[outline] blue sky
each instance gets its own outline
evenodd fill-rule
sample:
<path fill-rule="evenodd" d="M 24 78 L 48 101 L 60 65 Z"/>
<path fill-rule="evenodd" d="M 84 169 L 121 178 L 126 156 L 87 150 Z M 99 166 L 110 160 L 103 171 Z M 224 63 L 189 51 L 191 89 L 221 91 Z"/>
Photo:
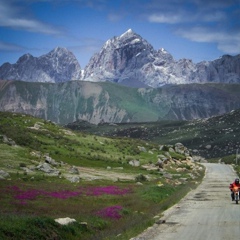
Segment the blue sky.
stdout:
<path fill-rule="evenodd" d="M 65 47 L 74 53 L 83 69 L 93 54 L 99 51 L 105 42 L 112 37 L 121 35 L 130 28 L 145 39 L 156 49 L 164 48 L 173 55 L 174 59 L 186 58 L 191 59 L 196 63 L 205 60 L 214 60 L 225 54 L 236 55 L 240 53 L 240 0 L 0 0 L 0 66 L 5 62 L 15 63 L 24 53 L 29 53 L 36 57 L 47 53 L 57 46 Z"/>

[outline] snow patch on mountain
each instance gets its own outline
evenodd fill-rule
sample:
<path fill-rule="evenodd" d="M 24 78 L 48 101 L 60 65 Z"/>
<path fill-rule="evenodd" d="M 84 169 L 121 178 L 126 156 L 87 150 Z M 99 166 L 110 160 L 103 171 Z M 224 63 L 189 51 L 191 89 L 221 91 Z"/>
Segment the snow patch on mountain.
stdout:
<path fill-rule="evenodd" d="M 57 47 L 50 52 L 39 57 L 34 57 L 30 54 L 26 54 L 20 57 L 15 64 L 5 63 L 0 67 L 0 79 L 7 80 L 19 80 L 35 82 L 50 82 L 55 83 L 73 80 L 79 80 L 96 82 L 103 81 L 108 81 L 118 83 L 130 86 L 134 86 L 138 85 L 156 88 L 168 84 L 177 84 L 200 83 L 212 82 L 219 83 L 240 83 L 240 54 L 236 56 L 225 55 L 213 61 L 205 61 L 195 64 L 189 59 L 185 59 L 175 60 L 171 54 L 166 49 L 162 48 L 155 50 L 147 41 L 137 34 L 131 28 L 124 33 L 107 40 L 99 52 L 94 54 L 85 68 L 81 68 L 75 56 L 70 51 L 65 48 Z"/>

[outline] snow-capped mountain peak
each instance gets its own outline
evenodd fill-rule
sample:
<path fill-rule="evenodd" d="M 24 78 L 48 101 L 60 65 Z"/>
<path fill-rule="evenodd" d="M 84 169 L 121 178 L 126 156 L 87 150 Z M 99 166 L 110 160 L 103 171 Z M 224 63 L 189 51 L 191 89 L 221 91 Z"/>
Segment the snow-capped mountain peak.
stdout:
<path fill-rule="evenodd" d="M 190 59 L 182 59 L 175 61 L 171 54 L 166 49 L 161 48 L 157 51 L 144 39 L 139 35 L 135 33 L 131 28 L 119 36 L 108 40 L 99 53 L 94 55 L 90 60 L 84 71 L 83 80 L 94 81 L 108 81 L 129 83 L 139 81 L 146 85 L 153 87 L 157 87 L 168 84 L 198 83 L 211 81 L 220 82 L 225 81 L 236 82 L 240 82 L 240 77 L 236 70 L 240 68 L 238 59 L 232 65 L 233 58 L 224 58 L 211 62 L 205 61 L 195 65 Z M 224 61 L 229 63 L 226 68 L 218 66 L 223 63 Z M 219 72 L 226 73 L 220 75 Z M 229 74 L 229 72 L 233 72 L 233 74 Z"/>
<path fill-rule="evenodd" d="M 126 32 L 119 36 L 121 37 L 118 38 L 124 38 L 129 37 L 133 35 L 134 35 L 134 33 L 132 29 L 128 29 Z"/>
<path fill-rule="evenodd" d="M 175 84 L 198 83 L 212 82 L 231 83 L 240 83 L 240 55 L 235 56 L 225 55 L 220 58 L 213 61 L 205 61 L 195 64 L 191 60 L 187 59 L 174 60 L 173 56 L 164 48 L 160 48 L 159 50 L 155 50 L 152 45 L 131 29 L 129 29 L 118 37 L 116 36 L 106 41 L 101 50 L 92 57 L 84 70 L 81 70 L 79 63 L 73 54 L 65 48 L 57 47 L 48 53 L 39 57 L 34 57 L 30 54 L 26 54 L 19 58 L 15 64 L 6 63 L 0 66 L 0 79 L 9 80 L 37 81 L 40 82 L 63 82 L 71 80 L 100 81 L 108 81 L 121 83 L 130 86 L 142 86 L 159 87 L 165 84 Z"/>

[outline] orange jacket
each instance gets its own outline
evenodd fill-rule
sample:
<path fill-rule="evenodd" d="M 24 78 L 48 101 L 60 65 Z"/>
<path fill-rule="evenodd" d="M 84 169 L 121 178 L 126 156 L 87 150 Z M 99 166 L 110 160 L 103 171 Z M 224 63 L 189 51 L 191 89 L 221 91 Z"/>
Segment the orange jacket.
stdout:
<path fill-rule="evenodd" d="M 238 189 L 240 188 L 240 183 L 238 184 L 237 185 L 235 182 L 231 183 L 229 187 L 232 192 L 235 188 Z"/>

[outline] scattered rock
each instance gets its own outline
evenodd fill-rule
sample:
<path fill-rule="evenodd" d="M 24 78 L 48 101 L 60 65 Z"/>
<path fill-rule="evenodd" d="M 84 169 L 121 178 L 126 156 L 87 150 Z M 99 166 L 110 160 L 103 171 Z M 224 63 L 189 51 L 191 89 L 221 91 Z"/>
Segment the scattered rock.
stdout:
<path fill-rule="evenodd" d="M 160 159 L 159 158 L 157 162 L 158 163 L 154 164 L 160 168 L 163 168 L 163 164 L 164 165 L 162 160 Z"/>
<path fill-rule="evenodd" d="M 6 172 L 2 170 L 0 170 L 0 179 L 5 179 L 10 178 L 10 177 L 9 173 Z"/>
<path fill-rule="evenodd" d="M 138 146 L 138 149 L 142 152 L 147 152 L 146 148 L 144 147 Z"/>
<path fill-rule="evenodd" d="M 210 145 L 206 145 L 205 148 L 209 150 L 210 149 L 213 147 Z"/>
<path fill-rule="evenodd" d="M 172 179 L 173 178 L 172 174 L 168 173 L 166 173 L 164 174 L 163 175 L 164 178 Z"/>
<path fill-rule="evenodd" d="M 36 151 L 33 151 L 29 154 L 32 156 L 39 158 L 41 158 L 41 153 Z"/>
<path fill-rule="evenodd" d="M 175 151 L 176 153 L 183 154 L 189 156 L 189 150 L 181 143 L 176 143 L 175 146 Z"/>
<path fill-rule="evenodd" d="M 148 171 L 156 171 L 160 168 L 159 167 L 153 164 L 147 164 L 143 165 L 140 167 Z"/>
<path fill-rule="evenodd" d="M 59 164 L 57 162 L 48 155 L 43 156 L 45 157 L 45 162 L 54 166 L 57 166 Z"/>
<path fill-rule="evenodd" d="M 44 164 L 40 164 L 35 168 L 38 170 L 42 171 L 46 173 L 54 176 L 58 176 L 59 174 L 59 170 L 56 169 L 51 167 L 50 164 L 46 163 L 42 163 Z"/>
<path fill-rule="evenodd" d="M 71 131 L 66 129 L 62 129 L 62 130 L 65 135 L 74 136 L 76 135 Z"/>
<path fill-rule="evenodd" d="M 69 173 L 79 175 L 79 169 L 77 167 L 73 166 L 71 168 L 70 166 Z"/>
<path fill-rule="evenodd" d="M 78 176 L 67 176 L 66 179 L 68 180 L 72 183 L 78 183 L 80 181 L 80 177 Z"/>
<path fill-rule="evenodd" d="M 61 218 L 55 219 L 55 223 L 56 222 L 62 225 L 67 225 L 71 223 L 76 222 L 76 220 L 68 217 L 64 218 Z"/>
<path fill-rule="evenodd" d="M 169 152 L 175 152 L 175 151 L 171 146 L 169 149 Z"/>
<path fill-rule="evenodd" d="M 128 163 L 132 166 L 139 167 L 140 165 L 140 161 L 138 160 L 132 160 Z"/>
<path fill-rule="evenodd" d="M 2 140 L 4 144 L 5 143 L 11 146 L 16 146 L 15 140 L 14 142 L 11 138 L 9 138 L 5 135 L 0 135 L 1 138 L 2 136 Z"/>

